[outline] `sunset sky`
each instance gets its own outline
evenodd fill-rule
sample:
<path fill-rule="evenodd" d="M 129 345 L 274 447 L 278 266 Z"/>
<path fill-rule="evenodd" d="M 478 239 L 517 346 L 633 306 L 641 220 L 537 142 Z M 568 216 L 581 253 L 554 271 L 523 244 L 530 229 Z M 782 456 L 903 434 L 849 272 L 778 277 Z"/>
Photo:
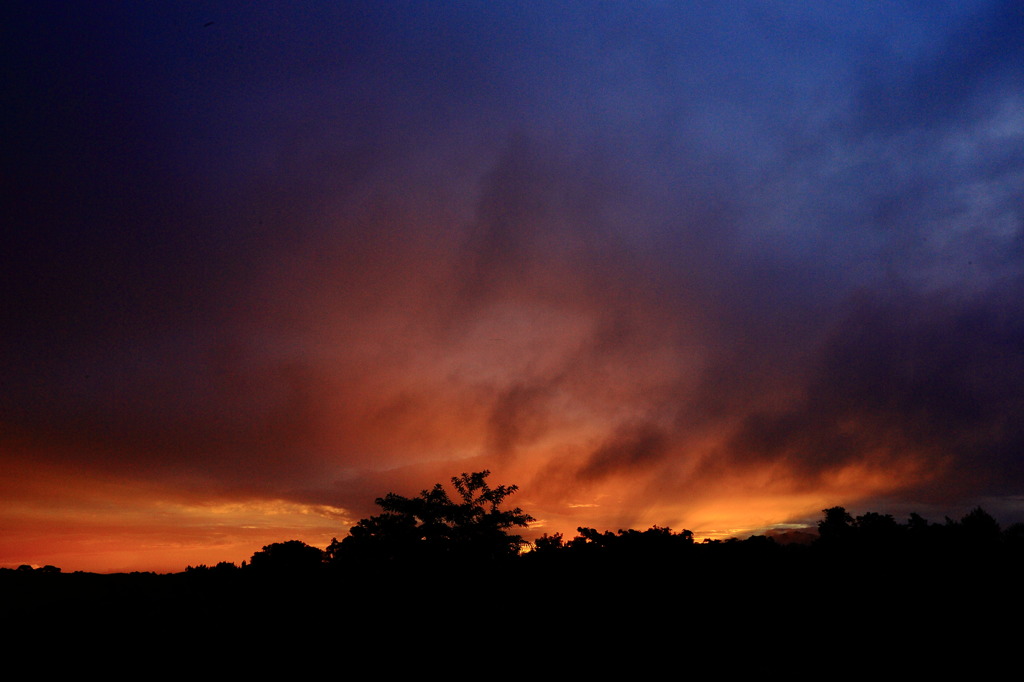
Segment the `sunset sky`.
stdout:
<path fill-rule="evenodd" d="M 704 537 L 742 536 L 816 521 L 825 506 L 957 519 L 978 503 L 1006 524 L 1024 518 L 1024 5 L 1008 2 L 47 2 L 12 0 L 2 8 L 3 152 L 0 267 L 0 566 L 54 564 L 66 571 L 182 570 L 189 564 L 241 561 L 269 542 L 297 539 L 322 547 L 376 509 L 372 500 L 390 491 L 410 495 L 458 473 L 491 469 L 493 482 L 521 486 L 512 501 L 537 518 L 533 533 L 663 525 Z"/>

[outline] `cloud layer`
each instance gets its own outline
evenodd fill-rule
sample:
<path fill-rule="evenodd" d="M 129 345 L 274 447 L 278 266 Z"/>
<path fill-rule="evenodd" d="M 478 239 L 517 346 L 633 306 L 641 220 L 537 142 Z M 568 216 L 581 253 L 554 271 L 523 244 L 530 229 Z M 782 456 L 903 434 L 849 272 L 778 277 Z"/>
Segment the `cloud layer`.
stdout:
<path fill-rule="evenodd" d="M 1022 13 L 1009 2 L 911 8 L 837 3 L 826 9 L 741 3 L 726 11 L 696 6 L 493 5 L 486 7 L 354 4 L 298 10 L 231 2 L 201 9 L 12 7 L 5 41 L 12 105 L 5 108 L 5 216 L 0 349 L 4 359 L 0 452 L 24 494 L 8 504 L 4 522 L 29 538 L 0 557 L 11 562 L 49 541 L 29 520 L 83 480 L 110 480 L 109 503 L 135 509 L 136 491 L 158 487 L 184 527 L 179 505 L 297 504 L 340 535 L 387 490 L 409 493 L 456 473 L 487 468 L 522 489 L 520 503 L 549 530 L 659 523 L 711 533 L 741 532 L 808 517 L 833 504 L 957 510 L 982 500 L 1010 519 L 1024 483 L 1024 311 Z M 79 524 L 85 513 L 70 506 L 63 519 Z"/>

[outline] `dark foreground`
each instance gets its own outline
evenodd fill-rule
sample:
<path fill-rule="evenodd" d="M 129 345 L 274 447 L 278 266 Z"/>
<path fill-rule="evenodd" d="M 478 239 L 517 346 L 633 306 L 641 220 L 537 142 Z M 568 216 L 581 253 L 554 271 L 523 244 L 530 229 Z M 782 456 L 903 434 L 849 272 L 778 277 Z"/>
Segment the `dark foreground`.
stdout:
<path fill-rule="evenodd" d="M 670 628 L 720 630 L 751 635 L 761 628 L 767 636 L 785 622 L 801 631 L 813 622 L 815 628 L 844 628 L 870 622 L 876 627 L 897 624 L 901 629 L 989 623 L 1000 612 L 1018 620 L 1024 600 L 1024 559 L 1019 553 L 898 555 L 814 551 L 804 548 L 770 548 L 763 552 L 719 551 L 701 556 L 698 545 L 690 557 L 615 559 L 565 557 L 533 558 L 471 563 L 422 563 L 329 567 L 313 571 L 196 570 L 166 575 L 143 573 L 105 575 L 0 571 L 0 583 L 7 620 L 25 623 L 86 623 L 109 618 L 135 623 L 186 622 L 236 622 L 270 628 L 290 623 L 329 623 L 353 634 L 396 630 L 427 638 L 445 636 L 472 638 L 496 628 L 533 637 L 570 633 L 617 633 L 633 637 Z"/>

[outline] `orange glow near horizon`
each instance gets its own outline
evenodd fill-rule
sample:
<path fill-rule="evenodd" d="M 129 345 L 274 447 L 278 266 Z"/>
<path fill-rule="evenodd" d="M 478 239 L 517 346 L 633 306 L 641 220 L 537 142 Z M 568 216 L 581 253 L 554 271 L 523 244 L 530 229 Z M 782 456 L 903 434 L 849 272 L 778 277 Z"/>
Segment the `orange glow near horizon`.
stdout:
<path fill-rule="evenodd" d="M 138 481 L 120 481 L 111 477 L 79 472 L 63 475 L 54 467 L 22 464 L 19 480 L 8 478 L 4 490 L 6 502 L 0 514 L 0 525 L 4 530 L 0 553 L 0 567 L 56 565 L 64 570 L 108 573 L 138 571 L 179 572 L 189 565 L 214 564 L 224 561 L 240 563 L 266 544 L 297 538 L 316 546 L 326 546 L 334 536 L 344 535 L 353 519 L 343 510 L 323 505 L 309 505 L 277 499 L 198 499 L 194 492 Z"/>
<path fill-rule="evenodd" d="M 31 462 L 9 463 L 3 486 L 6 503 L 0 517 L 5 532 L 0 551 L 0 567 L 52 564 L 66 571 L 118 572 L 127 571 L 177 572 L 192 564 L 241 563 L 266 544 L 296 539 L 324 549 L 334 537 L 342 538 L 362 514 L 375 513 L 371 500 L 390 491 L 412 495 L 461 471 L 493 469 L 493 483 L 518 484 L 521 490 L 508 501 L 538 519 L 524 534 L 529 539 L 555 531 L 574 538 L 578 526 L 594 527 L 601 531 L 657 526 L 692 530 L 697 539 L 757 535 L 783 524 L 815 520 L 823 508 L 885 494 L 910 481 L 926 479 L 925 458 L 905 457 L 897 461 L 880 454 L 821 474 L 812 486 L 782 463 L 738 467 L 710 476 L 700 474 L 700 463 L 721 447 L 718 439 L 707 439 L 697 452 L 689 452 L 645 468 L 627 468 L 597 480 L 581 480 L 565 473 L 576 470 L 600 441 L 596 428 L 582 421 L 569 428 L 570 443 L 549 434 L 520 451 L 503 466 L 485 457 L 436 461 L 380 472 L 376 483 L 365 482 L 364 512 L 354 513 L 343 508 L 250 492 L 200 491 L 194 481 L 149 481 Z M 454 440 L 480 438 L 482 432 L 472 428 Z"/>
<path fill-rule="evenodd" d="M 116 572 L 135 571 L 177 572 L 192 564 L 241 563 L 264 545 L 296 538 L 323 549 L 334 537 L 344 537 L 356 518 L 344 510 L 321 505 L 307 505 L 275 499 L 228 500 L 199 502 L 154 486 L 133 488 L 110 481 L 71 480 L 62 484 L 66 494 L 60 508 L 25 498 L 7 506 L 1 520 L 6 529 L 0 566 L 55 564 L 66 571 Z M 839 499 L 850 501 L 888 491 L 894 482 L 878 470 L 847 470 L 837 474 L 831 484 L 810 491 L 762 485 L 775 474 L 768 472 L 690 491 L 679 503 L 664 501 L 642 507 L 613 480 L 570 497 L 543 498 L 525 488 L 509 501 L 539 519 L 524 534 L 529 538 L 560 531 L 567 539 L 575 536 L 577 526 L 595 527 L 602 531 L 634 527 L 642 530 L 653 525 L 692 530 L 697 539 L 717 539 L 763 533 L 776 526 L 798 519 L 813 519 Z"/>
<path fill-rule="evenodd" d="M 13 528 L 5 537 L 0 566 L 12 568 L 25 563 L 36 566 L 51 564 L 68 571 L 80 570 L 100 573 L 138 571 L 179 572 L 189 565 L 214 564 L 224 561 L 239 564 L 265 545 L 290 539 L 300 539 L 311 545 L 324 547 L 347 526 L 330 524 L 330 519 L 295 505 L 293 510 L 282 511 L 280 503 L 249 503 L 230 513 L 193 507 L 176 507 L 167 503 L 132 509 L 121 506 L 104 516 L 72 514 L 65 518 L 41 521 L 26 514 L 3 516 L 4 525 Z"/>

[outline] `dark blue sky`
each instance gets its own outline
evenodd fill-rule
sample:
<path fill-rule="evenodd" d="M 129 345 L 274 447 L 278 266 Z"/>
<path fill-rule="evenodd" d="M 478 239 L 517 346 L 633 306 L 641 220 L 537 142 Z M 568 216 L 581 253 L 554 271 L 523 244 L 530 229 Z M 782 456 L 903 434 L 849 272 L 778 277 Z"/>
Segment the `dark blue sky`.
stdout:
<path fill-rule="evenodd" d="M 44 510 L 59 508 L 81 536 L 129 548 L 183 534 L 179 548 L 241 554 L 243 532 L 277 503 L 323 526 L 271 526 L 264 535 L 292 530 L 323 546 L 388 490 L 409 493 L 461 471 L 492 469 L 501 482 L 520 484 L 523 505 L 547 531 L 660 524 L 720 535 L 813 518 L 823 506 L 959 515 L 978 502 L 1007 522 L 1024 516 L 1024 240 L 1024 10 L 1014 2 L 794 3 L 308 3 L 12 3 L 3 12 L 5 226 L 0 237 L 1 458 L 7 475 L 4 525 L 14 533 L 0 561 L 22 563 L 28 547 L 47 548 Z M 103 567 L 146 566 L 169 560 L 124 548 Z M 85 510 L 114 506 L 133 518 L 131 542 L 114 514 L 92 524 Z M 219 527 L 210 519 L 220 504 L 249 509 Z"/>

